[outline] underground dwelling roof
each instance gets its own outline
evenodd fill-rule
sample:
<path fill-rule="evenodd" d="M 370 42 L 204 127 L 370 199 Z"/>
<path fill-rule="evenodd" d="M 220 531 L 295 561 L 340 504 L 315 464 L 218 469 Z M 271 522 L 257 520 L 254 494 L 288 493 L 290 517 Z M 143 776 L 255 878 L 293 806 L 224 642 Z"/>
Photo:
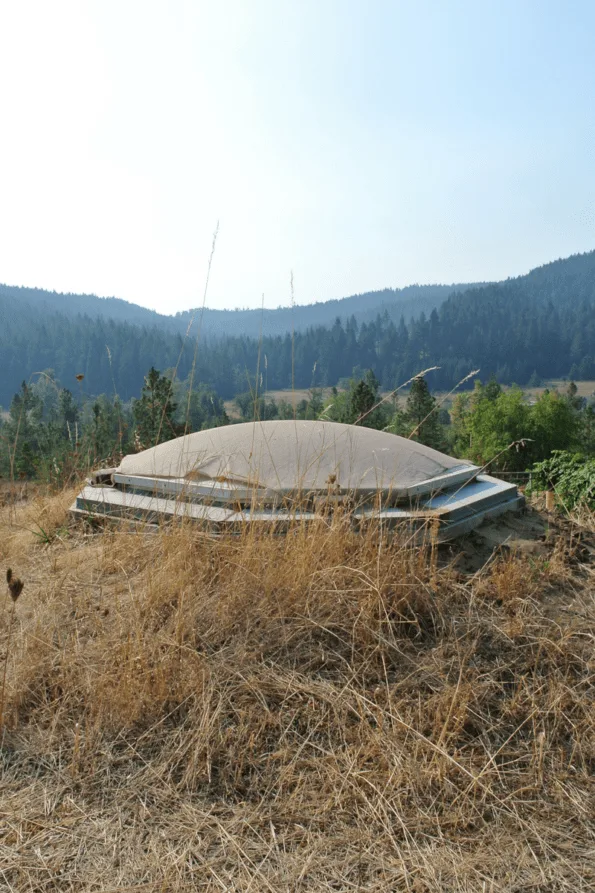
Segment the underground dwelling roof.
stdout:
<path fill-rule="evenodd" d="M 164 443 L 140 453 L 126 456 L 118 470 L 120 474 L 147 477 L 186 479 L 196 481 L 215 480 L 277 492 L 312 492 L 326 490 L 330 484 L 343 491 L 358 491 L 362 493 L 380 490 L 405 495 L 428 492 L 444 477 L 453 482 L 469 480 L 478 472 L 476 467 L 418 443 L 396 435 L 363 427 L 324 421 L 275 420 L 225 426 L 195 433 Z"/>

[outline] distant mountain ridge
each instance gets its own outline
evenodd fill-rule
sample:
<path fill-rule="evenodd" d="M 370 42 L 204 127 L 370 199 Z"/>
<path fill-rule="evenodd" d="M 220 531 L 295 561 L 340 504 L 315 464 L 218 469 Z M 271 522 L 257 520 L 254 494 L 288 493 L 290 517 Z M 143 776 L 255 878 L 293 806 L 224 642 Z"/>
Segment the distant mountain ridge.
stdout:
<path fill-rule="evenodd" d="M 193 333 L 198 330 L 199 321 L 202 320 L 201 334 L 211 338 L 232 335 L 259 337 L 262 328 L 263 335 L 279 335 L 291 330 L 302 331 L 311 326 L 331 325 L 337 317 L 345 320 L 353 315 L 358 323 L 367 322 L 386 312 L 397 322 L 402 314 L 406 320 L 423 312 L 428 313 L 440 304 L 452 293 L 472 287 L 482 287 L 482 283 L 474 285 L 413 285 L 400 289 L 389 288 L 306 305 L 297 305 L 293 308 L 219 310 L 210 308 L 189 310 L 172 315 L 165 315 L 118 298 L 81 294 L 52 292 L 42 289 L 0 284 L 0 297 L 26 304 L 45 312 L 60 313 L 70 317 L 79 315 L 150 327 L 154 326 L 172 334 L 185 334 L 193 320 Z"/>
<path fill-rule="evenodd" d="M 427 315 L 451 296 L 463 292 L 514 283 L 522 283 L 526 293 L 547 292 L 551 299 L 556 299 L 555 279 L 561 279 L 561 291 L 565 292 L 562 281 L 572 277 L 575 285 L 582 276 L 584 289 L 588 291 L 592 285 L 591 257 L 595 267 L 595 251 L 549 262 L 526 273 L 498 282 L 423 285 L 415 284 L 400 288 L 388 288 L 292 307 L 223 310 L 195 308 L 172 315 L 166 315 L 119 298 L 98 296 L 91 294 L 64 293 L 37 288 L 0 284 L 0 298 L 18 302 L 48 313 L 59 313 L 69 317 L 78 315 L 149 327 L 156 326 L 164 332 L 185 335 L 193 319 L 193 334 L 197 331 L 199 320 L 203 320 L 201 334 L 210 338 L 230 336 L 259 337 L 262 329 L 262 335 L 280 335 L 292 330 L 301 331 L 313 326 L 332 325 L 338 317 L 344 322 L 353 316 L 358 324 L 369 322 L 386 313 L 396 323 L 402 315 L 407 322 L 423 313 Z"/>
<path fill-rule="evenodd" d="M 271 333 L 267 316 L 260 339 L 261 311 L 205 311 L 221 321 L 215 338 L 204 324 L 198 351 L 193 333 L 186 339 L 189 315 L 166 317 L 116 299 L 100 299 L 93 296 L 54 295 L 45 291 L 0 287 L 0 404 L 6 407 L 23 380 L 34 380 L 36 374 L 51 369 L 63 386 L 77 390 L 76 376 L 83 374 L 85 394 L 118 393 L 124 400 L 138 395 L 151 364 L 163 371 L 177 366 L 178 377 L 185 378 L 196 361 L 195 380 L 211 386 L 224 398 L 246 391 L 258 381 L 259 390 L 330 385 L 363 369 L 372 369 L 384 387 L 393 389 L 427 367 L 440 367 L 431 374 L 432 388 L 450 389 L 477 367 L 484 379 L 494 373 L 502 383 L 526 384 L 531 379 L 572 377 L 585 380 L 595 378 L 595 251 L 551 262 L 520 277 L 474 287 L 424 286 L 370 293 L 335 302 L 294 309 L 295 337 L 286 328 L 292 310 L 269 311 L 279 331 Z M 317 316 L 300 319 L 301 310 L 321 314 L 319 323 L 307 323 Z M 413 303 L 417 311 L 409 315 L 403 310 Z M 240 332 L 232 326 L 232 321 L 240 320 Z M 346 311 L 339 320 L 338 307 Z"/>
<path fill-rule="evenodd" d="M 448 296 L 458 291 L 468 289 L 471 285 L 412 285 L 399 289 L 389 288 L 306 305 L 268 309 L 222 311 L 209 309 L 204 311 L 203 330 L 208 336 L 224 332 L 229 335 L 240 334 L 258 338 L 262 326 L 263 335 L 280 335 L 291 330 L 302 331 L 313 326 L 330 326 L 339 318 L 345 321 L 353 316 L 358 324 L 371 321 L 386 312 L 397 323 L 402 315 L 407 320 L 423 312 L 428 313 L 443 302 Z M 185 332 L 194 311 L 187 311 L 176 315 L 175 319 L 180 321 Z M 478 283 L 472 287 L 482 287 L 483 283 Z"/>

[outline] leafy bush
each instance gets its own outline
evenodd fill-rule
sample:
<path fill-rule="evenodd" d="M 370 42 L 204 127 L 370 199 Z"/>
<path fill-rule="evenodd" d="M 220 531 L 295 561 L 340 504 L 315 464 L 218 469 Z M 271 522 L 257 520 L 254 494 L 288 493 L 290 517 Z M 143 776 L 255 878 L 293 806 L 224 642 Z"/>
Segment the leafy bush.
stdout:
<path fill-rule="evenodd" d="M 579 506 L 586 506 L 595 510 L 595 459 L 586 457 L 580 454 L 559 450 L 554 450 L 550 458 L 534 465 L 534 485 L 539 489 L 554 489 L 559 497 L 563 500 L 567 508 L 573 508 Z"/>

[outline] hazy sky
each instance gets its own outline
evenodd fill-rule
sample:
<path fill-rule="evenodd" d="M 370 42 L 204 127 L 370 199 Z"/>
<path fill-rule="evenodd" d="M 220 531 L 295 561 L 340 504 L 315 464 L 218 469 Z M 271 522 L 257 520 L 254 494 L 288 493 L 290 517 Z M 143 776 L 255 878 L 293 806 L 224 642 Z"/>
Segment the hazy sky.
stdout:
<path fill-rule="evenodd" d="M 207 304 L 216 307 L 252 306 L 288 304 L 290 269 L 294 270 L 296 302 L 307 303 L 387 286 L 502 278 L 555 258 L 595 248 L 595 2 L 490 0 L 165 0 L 0 1 L 0 282 L 117 296 L 169 313 L 201 304 L 213 230 L 220 223 Z"/>

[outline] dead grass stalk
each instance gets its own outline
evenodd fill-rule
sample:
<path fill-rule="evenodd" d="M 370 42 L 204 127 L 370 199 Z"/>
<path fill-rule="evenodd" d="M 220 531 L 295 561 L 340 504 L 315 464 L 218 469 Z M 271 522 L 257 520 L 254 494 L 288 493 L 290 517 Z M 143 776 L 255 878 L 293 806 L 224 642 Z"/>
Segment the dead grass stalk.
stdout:
<path fill-rule="evenodd" d="M 0 803 L 0 872 L 8 890 L 55 891 L 130 890 L 354 891 L 587 890 L 595 881 L 592 774 L 595 768 L 594 619 L 587 539 L 561 532 L 546 558 L 503 556 L 469 579 L 404 538 L 389 540 L 372 526 L 357 536 L 339 515 L 277 537 L 252 528 L 238 537 L 211 538 L 190 525 L 150 530 L 64 528 L 66 495 L 37 505 L 61 532 L 45 544 L 26 534 L 32 505 L 18 507 L 16 521 L 0 515 L 0 560 L 16 564 L 27 583 L 15 620 L 7 675 Z M 0 647 L 4 649 L 11 629 L 6 612 L 0 620 Z"/>

